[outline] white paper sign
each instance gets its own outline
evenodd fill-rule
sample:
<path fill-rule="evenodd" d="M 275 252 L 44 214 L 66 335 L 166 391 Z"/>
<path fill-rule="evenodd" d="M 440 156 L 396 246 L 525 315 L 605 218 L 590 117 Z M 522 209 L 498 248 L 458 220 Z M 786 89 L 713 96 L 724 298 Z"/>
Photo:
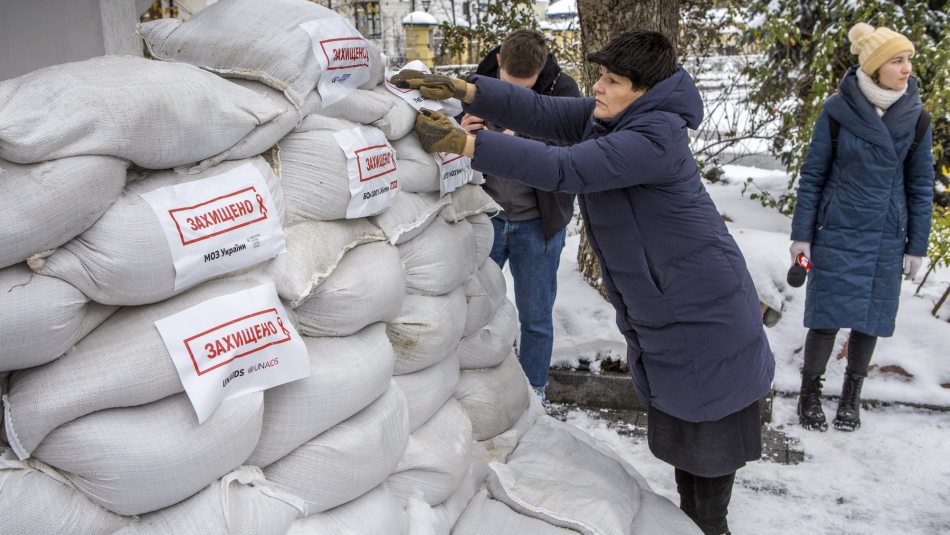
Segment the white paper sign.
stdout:
<path fill-rule="evenodd" d="M 288 318 L 271 281 L 250 289 L 211 299 L 178 313 L 155 322 L 201 424 L 210 416 L 222 401 L 310 376 L 310 365 L 306 346 Z"/>
<path fill-rule="evenodd" d="M 318 85 L 323 107 L 327 107 L 341 100 L 350 94 L 360 85 L 371 79 L 370 68 L 369 43 L 353 26 L 343 19 L 334 17 L 306 22 L 299 25 L 310 37 L 313 53 L 321 67 L 321 72 Z"/>
<path fill-rule="evenodd" d="M 470 159 L 457 154 L 437 152 L 433 153 L 433 157 L 439 169 L 440 175 L 440 192 L 443 196 L 454 191 L 459 187 L 469 182 L 473 176 L 473 172 Z"/>
<path fill-rule="evenodd" d="M 221 174 L 197 181 L 160 188 L 140 195 L 156 214 L 164 232 L 175 267 L 175 291 L 185 289 L 217 276 L 259 263 L 286 252 L 285 238 L 279 216 L 264 178 L 254 165 L 246 163 Z"/>
<path fill-rule="evenodd" d="M 334 136 L 337 142 L 348 158 L 347 167 L 351 197 L 346 214 L 346 218 L 358 218 L 376 215 L 391 206 L 398 191 L 398 177 L 396 153 L 381 131 L 372 127 L 360 126 L 355 128 L 336 132 Z"/>

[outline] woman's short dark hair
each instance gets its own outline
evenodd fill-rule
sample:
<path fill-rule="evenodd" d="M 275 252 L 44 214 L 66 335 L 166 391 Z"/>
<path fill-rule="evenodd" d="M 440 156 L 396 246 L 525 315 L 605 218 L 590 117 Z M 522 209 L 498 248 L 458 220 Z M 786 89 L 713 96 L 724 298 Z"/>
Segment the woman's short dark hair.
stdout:
<path fill-rule="evenodd" d="M 677 67 L 675 50 L 670 40 L 660 33 L 652 31 L 630 31 L 613 38 L 603 49 L 588 55 L 587 61 L 604 67 L 611 72 L 630 79 L 635 90 L 648 89 L 672 75 Z"/>
<path fill-rule="evenodd" d="M 499 52 L 501 59 L 501 67 L 510 75 L 517 78 L 529 78 L 540 72 L 544 66 L 548 56 L 547 44 L 543 35 L 538 32 L 526 29 L 518 29 L 509 34 L 502 44 Z"/>

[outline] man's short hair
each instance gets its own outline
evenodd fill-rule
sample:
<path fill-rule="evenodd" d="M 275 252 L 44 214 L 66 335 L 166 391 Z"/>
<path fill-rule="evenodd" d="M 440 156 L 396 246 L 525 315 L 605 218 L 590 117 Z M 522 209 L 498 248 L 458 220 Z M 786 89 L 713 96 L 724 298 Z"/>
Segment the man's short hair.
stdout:
<path fill-rule="evenodd" d="M 518 78 L 529 78 L 539 73 L 545 64 L 548 56 L 548 49 L 544 36 L 538 32 L 526 29 L 519 29 L 509 34 L 503 42 L 500 51 L 500 67 L 504 69 L 508 75 Z"/>
<path fill-rule="evenodd" d="M 660 33 L 652 31 L 630 31 L 615 37 L 601 50 L 588 55 L 588 62 L 604 66 L 608 71 L 630 79 L 634 90 L 648 89 L 672 75 L 677 69 L 676 52 L 670 40 Z"/>

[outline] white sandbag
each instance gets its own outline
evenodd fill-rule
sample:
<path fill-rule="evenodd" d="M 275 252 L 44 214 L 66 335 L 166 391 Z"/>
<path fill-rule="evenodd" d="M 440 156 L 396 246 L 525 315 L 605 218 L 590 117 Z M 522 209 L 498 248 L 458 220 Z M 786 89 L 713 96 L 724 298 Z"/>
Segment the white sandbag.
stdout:
<path fill-rule="evenodd" d="M 401 503 L 383 483 L 367 493 L 354 500 L 324 512 L 298 519 L 290 527 L 286 535 L 409 535 L 408 520 Z"/>
<path fill-rule="evenodd" d="M 500 365 L 493 368 L 466 370 L 461 371 L 455 397 L 462 404 L 472 423 L 474 440 L 484 440 L 489 439 L 512 427 L 529 405 L 529 384 L 513 351 Z"/>
<path fill-rule="evenodd" d="M 401 183 L 404 192 L 417 193 L 426 192 L 440 192 L 440 172 L 432 153 L 426 152 L 422 147 L 417 135 L 409 134 L 393 142 L 393 146 L 396 150 L 398 159 Z"/>
<path fill-rule="evenodd" d="M 444 218 L 449 222 L 458 222 L 466 218 L 482 213 L 495 214 L 501 211 L 502 207 L 495 202 L 484 190 L 481 186 L 470 183 L 462 186 L 451 192 L 451 208 L 447 208 L 443 213 Z"/>
<path fill-rule="evenodd" d="M 361 125 L 346 120 L 311 114 L 304 118 L 295 130 L 282 139 L 279 144 L 283 188 L 287 206 L 286 224 L 290 225 L 305 221 L 327 221 L 345 219 L 351 198 L 350 181 L 347 169 L 347 156 L 334 135 L 339 132 L 356 128 Z M 375 127 L 361 126 L 373 132 Z"/>
<path fill-rule="evenodd" d="M 495 262 L 483 262 L 480 268 L 466 281 L 465 290 L 468 307 L 464 337 L 470 336 L 488 324 L 506 299 L 507 293 L 505 278 L 501 269 Z"/>
<path fill-rule="evenodd" d="M 187 395 L 183 393 L 137 407 L 110 409 L 90 414 L 61 426 L 49 434 L 34 452 L 34 457 L 62 471 L 67 478 L 93 501 L 111 511 L 124 515 L 140 514 L 172 505 L 190 496 L 243 463 L 253 450 L 260 436 L 263 411 L 263 393 L 255 392 L 223 402 L 209 419 L 200 425 Z"/>
<path fill-rule="evenodd" d="M 310 296 L 322 282 L 330 276 L 348 251 L 362 244 L 385 240 L 385 238 L 379 229 L 364 219 L 356 219 L 347 221 L 305 222 L 285 228 L 285 237 L 287 245 L 287 253 L 276 258 L 269 268 L 269 273 L 273 279 L 279 295 L 295 308 Z"/>
<path fill-rule="evenodd" d="M 116 311 L 116 307 L 94 303 L 69 283 L 56 278 L 35 274 L 23 263 L 0 270 L 0 316 L 2 323 L 0 330 L 0 371 L 16 370 L 39 365 L 56 359 Z"/>
<path fill-rule="evenodd" d="M 460 287 L 445 295 L 433 296 L 410 294 L 406 295 L 402 310 L 396 318 L 387 325 L 387 332 L 396 356 L 394 375 L 408 374 L 436 364 L 455 352 L 459 344 L 465 324 L 466 305 L 464 289 Z"/>
<path fill-rule="evenodd" d="M 489 215 L 484 213 L 480 213 L 468 217 L 467 219 L 472 226 L 475 239 L 475 245 L 476 249 L 475 256 L 476 265 L 481 266 L 489 259 L 494 243 L 494 234 L 495 230 Z"/>
<path fill-rule="evenodd" d="M 239 142 L 256 128 L 276 118 L 280 109 L 259 95 L 191 65 L 165 63 L 131 56 L 109 55 L 45 68 L 0 83 L 0 158 L 19 163 L 32 163 L 78 155 L 105 155 L 123 158 L 147 169 L 166 169 L 200 161 L 225 151 Z"/>
<path fill-rule="evenodd" d="M 269 280 L 258 273 L 210 281 L 185 293 L 154 305 L 122 308 L 84 338 L 72 350 L 55 360 L 41 366 L 15 372 L 10 377 L 10 388 L 3 400 L 5 414 L 4 423 L 8 442 L 21 459 L 28 457 L 48 433 L 61 425 L 93 412 L 116 407 L 129 407 L 153 402 L 183 391 L 182 382 L 159 331 L 154 326 L 155 321 L 172 315 L 212 298 L 259 286 Z"/>
<path fill-rule="evenodd" d="M 137 31 L 145 41 L 152 55 L 160 60 L 190 63 L 225 76 L 257 80 L 283 92 L 290 101 L 300 106 L 323 74 L 310 35 L 299 25 L 318 20 L 328 20 L 349 28 L 349 22 L 338 14 L 317 4 L 300 0 L 231 0 L 220 5 L 211 4 L 183 23 L 175 19 L 161 19 L 137 25 Z M 362 39 L 368 59 L 369 79 L 359 87 L 373 88 L 382 81 L 384 67 L 378 49 L 368 41 Z"/>
<path fill-rule="evenodd" d="M 459 365 L 462 370 L 490 368 L 500 365 L 510 354 L 519 333 L 519 325 L 516 307 L 507 298 L 503 298 L 502 304 L 497 310 L 491 321 L 484 327 L 472 335 L 462 339 L 458 346 Z"/>
<path fill-rule="evenodd" d="M 411 431 L 416 430 L 433 416 L 454 393 L 459 379 L 458 357 L 454 354 L 435 365 L 410 374 L 394 376 L 393 381 L 404 394 L 407 401 L 409 417 L 409 427 Z"/>
<path fill-rule="evenodd" d="M 414 493 L 421 492 L 423 498 L 429 505 L 437 505 L 445 501 L 458 489 L 468 472 L 472 454 L 472 444 L 471 425 L 465 413 L 457 401 L 450 399 L 437 413 L 411 435 L 404 455 L 393 473 L 387 480 L 387 484 L 398 498 L 407 501 Z"/>
<path fill-rule="evenodd" d="M 93 503 L 80 492 L 60 474 L 38 461 L 21 462 L 15 459 L 11 452 L 7 451 L 0 460 L 0 518 L 2 522 L 2 532 L 7 535 L 26 535 L 64 533 L 79 533 L 93 535 L 109 535 L 127 524 L 132 520 L 112 513 Z"/>
<path fill-rule="evenodd" d="M 140 305 L 161 301 L 220 274 L 221 256 L 228 257 L 235 253 L 246 259 L 240 269 L 248 267 L 262 260 L 253 256 L 256 242 L 240 243 L 230 240 L 222 243 L 235 244 L 222 254 L 214 245 L 206 245 L 206 238 L 232 230 L 243 232 L 251 226 L 270 227 L 269 241 L 280 240 L 281 236 L 274 235 L 284 211 L 283 198 L 278 179 L 267 162 L 260 156 L 251 159 L 225 162 L 198 174 L 182 175 L 169 170 L 149 172 L 145 177 L 130 183 L 119 198 L 92 227 L 47 256 L 39 256 L 29 259 L 30 267 L 38 273 L 66 280 L 96 302 L 115 305 Z M 238 178 L 244 175 L 221 176 L 233 171 L 238 174 L 243 166 L 252 166 L 263 178 L 271 200 L 261 209 L 256 205 L 265 201 L 246 200 L 253 210 L 245 211 L 240 226 L 226 219 L 209 224 L 200 238 L 189 240 L 179 236 L 173 238 L 182 241 L 174 245 L 155 210 L 143 196 L 165 188 L 206 180 L 214 182 L 221 177 L 223 190 L 242 189 L 251 184 L 259 184 L 259 178 Z M 174 251 L 179 249 L 186 255 L 204 256 L 204 263 L 192 263 L 195 276 L 177 273 Z M 200 219 L 201 209 L 173 218 L 179 226 Z M 217 193 L 203 192 L 187 199 L 200 202 Z M 209 260 L 207 254 L 216 253 L 216 259 Z M 230 208 L 215 208 L 214 212 L 219 213 Z"/>
<path fill-rule="evenodd" d="M 273 146 L 282 138 L 297 126 L 303 117 L 319 109 L 322 104 L 318 94 L 314 91 L 309 92 L 302 105 L 298 108 L 279 91 L 262 83 L 250 80 L 236 79 L 230 79 L 234 83 L 252 91 L 267 99 L 279 109 L 279 114 L 274 120 L 253 130 L 250 134 L 231 148 L 211 158 L 201 161 L 195 166 L 176 168 L 177 172 L 191 174 L 201 172 L 226 160 L 235 160 L 248 158 L 262 154 Z"/>
<path fill-rule="evenodd" d="M 483 489 L 473 498 L 452 530 L 452 535 L 477 535 L 509 533 L 523 535 L 578 535 L 577 531 L 556 526 L 520 513 L 513 510 L 503 503 L 490 498 L 488 491 Z"/>
<path fill-rule="evenodd" d="M 398 245 L 400 255 L 406 268 L 406 287 L 411 292 L 427 295 L 443 295 L 463 285 L 470 275 L 476 271 L 474 237 L 471 225 L 465 220 L 453 225 L 436 218 L 420 235 L 409 241 Z"/>
<path fill-rule="evenodd" d="M 382 131 L 388 140 L 396 140 L 408 136 L 413 129 L 418 112 L 404 100 L 393 94 L 381 84 L 368 90 L 358 89 L 342 100 L 320 110 L 320 114 L 331 117 L 335 117 L 361 124 L 374 126 Z"/>
<path fill-rule="evenodd" d="M 426 228 L 444 208 L 450 204 L 451 200 L 449 196 L 442 197 L 436 192 L 417 194 L 402 192 L 396 198 L 392 206 L 381 214 L 371 217 L 370 220 L 382 230 L 389 242 L 397 245 L 407 242 L 423 232 Z"/>
<path fill-rule="evenodd" d="M 389 386 L 393 367 L 394 355 L 383 325 L 378 323 L 350 336 L 335 338 L 303 338 L 308 350 L 312 372 L 309 377 L 268 389 L 264 396 L 264 422 L 261 437 L 247 464 L 265 467 L 328 429 L 352 416 L 367 407 L 384 393 Z"/>
<path fill-rule="evenodd" d="M 299 499 L 272 486 L 263 476 L 260 468 L 252 466 L 241 466 L 190 498 L 175 505 L 144 515 L 137 521 L 119 531 L 114 535 L 177 535 L 187 533 L 207 535 L 284 535 L 302 511 L 302 505 Z"/>
<path fill-rule="evenodd" d="M 369 407 L 311 440 L 264 469 L 266 478 L 305 501 L 305 515 L 313 515 L 339 506 L 364 494 L 384 481 L 397 465 L 405 451 L 409 436 L 408 414 L 405 397 L 398 388 L 391 387 Z"/>
<path fill-rule="evenodd" d="M 126 183 L 127 161 L 107 156 L 76 156 L 27 165 L 22 165 L 0 160 L 0 199 L 4 199 L 5 205 L 0 214 L 0 269 L 21 262 L 30 256 L 60 246 L 89 228 L 117 199 Z"/>
<path fill-rule="evenodd" d="M 472 459 L 465 476 L 458 488 L 442 503 L 431 507 L 419 498 L 415 496 L 410 499 L 406 507 L 407 511 L 421 511 L 423 515 L 410 516 L 410 522 L 422 520 L 429 530 L 421 533 L 450 533 L 471 500 L 484 486 L 484 482 L 488 474 L 488 462 L 496 459 L 496 451 L 491 447 L 484 447 L 490 442 L 475 442 L 472 446 Z M 427 513 L 424 508 L 430 508 Z"/>
<path fill-rule="evenodd" d="M 345 254 L 337 266 L 294 311 L 298 319 L 300 332 L 306 336 L 347 336 L 375 322 L 391 322 L 400 314 L 405 296 L 405 271 L 396 247 L 386 242 L 364 244 L 354 248 Z"/>
<path fill-rule="evenodd" d="M 493 499 L 499 500 L 520 513 L 589 535 L 606 535 L 636 533 L 695 535 L 701 533 L 682 511 L 673 506 L 663 507 L 654 500 L 643 501 L 643 494 L 651 492 L 642 486 L 635 470 L 612 451 L 578 429 L 549 417 L 539 418 L 533 427 L 521 438 L 518 446 L 505 463 L 492 463 L 486 485 Z M 651 511 L 642 524 L 648 531 L 633 531 L 642 503 L 650 503 Z M 585 481 L 585 486 L 578 486 L 577 481 Z"/>

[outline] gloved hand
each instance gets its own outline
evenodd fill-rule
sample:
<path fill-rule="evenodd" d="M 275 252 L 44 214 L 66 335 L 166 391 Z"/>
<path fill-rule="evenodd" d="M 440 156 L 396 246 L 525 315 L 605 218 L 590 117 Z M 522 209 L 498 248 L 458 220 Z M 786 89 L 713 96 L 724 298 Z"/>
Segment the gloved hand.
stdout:
<path fill-rule="evenodd" d="M 905 275 L 905 279 L 910 280 L 915 278 L 922 264 L 922 257 L 908 255 L 904 255 L 903 270 L 903 274 Z"/>
<path fill-rule="evenodd" d="M 793 264 L 796 262 L 798 254 L 803 253 L 806 258 L 811 258 L 810 246 L 810 242 L 798 241 L 793 241 L 790 247 L 791 260 Z"/>
<path fill-rule="evenodd" d="M 465 99 L 468 84 L 464 80 L 443 75 L 432 74 L 410 69 L 400 71 L 388 81 L 397 87 L 405 89 L 418 89 L 424 97 L 434 100 L 445 100 L 451 98 Z"/>
<path fill-rule="evenodd" d="M 415 131 L 419 138 L 422 146 L 427 152 L 444 152 L 458 154 L 463 154 L 468 135 L 461 129 L 455 126 L 445 114 L 423 108 L 415 120 Z"/>

